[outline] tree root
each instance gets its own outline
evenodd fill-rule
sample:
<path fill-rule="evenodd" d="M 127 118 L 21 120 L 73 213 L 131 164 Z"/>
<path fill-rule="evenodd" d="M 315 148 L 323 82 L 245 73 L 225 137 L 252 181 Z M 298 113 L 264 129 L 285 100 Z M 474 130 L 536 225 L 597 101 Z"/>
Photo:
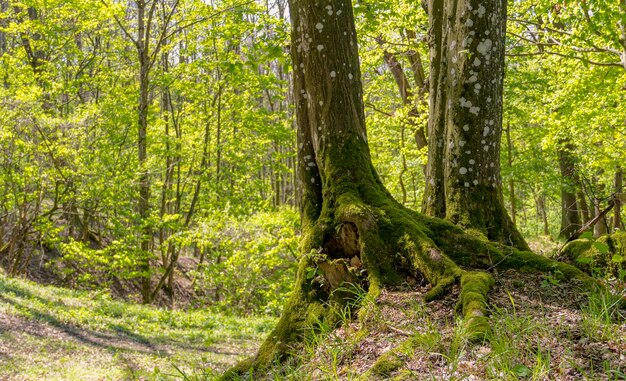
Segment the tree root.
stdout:
<path fill-rule="evenodd" d="M 487 295 L 495 280 L 488 272 L 497 269 L 513 269 L 542 272 L 551 272 L 565 280 L 579 279 L 588 284 L 594 283 L 589 277 L 572 266 L 531 253 L 492 243 L 482 237 L 470 234 L 444 220 L 426 217 L 387 200 L 371 206 L 353 199 L 348 202 L 338 202 L 340 206 L 333 210 L 326 210 L 305 235 L 301 249 L 304 254 L 301 260 L 294 289 L 286 305 L 279 323 L 262 345 L 255 357 L 239 364 L 224 375 L 223 379 L 233 379 L 239 374 L 264 370 L 289 356 L 303 339 L 305 331 L 320 322 L 332 327 L 341 322 L 339 311 L 345 308 L 361 308 L 358 315 L 362 319 L 367 318 L 368 308 L 364 300 L 374 301 L 383 287 L 400 284 L 409 276 L 427 281 L 432 287 L 425 297 L 426 301 L 436 300 L 446 295 L 455 284 L 459 284 L 461 289 L 456 311 L 461 314 L 468 341 L 483 341 L 490 331 Z M 354 298 L 353 294 L 340 292 L 343 286 L 353 284 L 368 291 L 366 297 Z"/>

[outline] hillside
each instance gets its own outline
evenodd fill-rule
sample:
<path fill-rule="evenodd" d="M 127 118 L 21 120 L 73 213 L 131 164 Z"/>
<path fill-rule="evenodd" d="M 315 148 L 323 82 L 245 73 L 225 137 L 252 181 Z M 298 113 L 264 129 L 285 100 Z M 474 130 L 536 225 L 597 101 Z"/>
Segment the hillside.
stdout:
<path fill-rule="evenodd" d="M 0 278 L 0 380 L 143 380 L 180 379 L 182 375 L 203 374 L 207 378 L 231 365 L 243 356 L 250 354 L 274 323 L 272 318 L 244 318 L 220 315 L 206 310 L 185 311 L 172 311 L 112 300 L 108 295 L 101 293 L 78 292 L 17 279 L 7 279 L 3 274 Z"/>

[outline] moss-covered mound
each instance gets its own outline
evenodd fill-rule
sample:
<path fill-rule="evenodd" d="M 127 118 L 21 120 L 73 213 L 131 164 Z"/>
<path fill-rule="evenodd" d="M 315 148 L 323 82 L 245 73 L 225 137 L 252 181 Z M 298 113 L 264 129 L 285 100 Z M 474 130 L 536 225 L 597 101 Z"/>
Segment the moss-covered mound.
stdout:
<path fill-rule="evenodd" d="M 572 241 L 565 245 L 561 250 L 559 260 L 569 263 L 584 271 L 589 274 L 610 275 L 618 277 L 626 272 L 626 232 L 619 231 L 613 234 L 607 235 L 594 239 L 591 237 L 586 237 Z"/>

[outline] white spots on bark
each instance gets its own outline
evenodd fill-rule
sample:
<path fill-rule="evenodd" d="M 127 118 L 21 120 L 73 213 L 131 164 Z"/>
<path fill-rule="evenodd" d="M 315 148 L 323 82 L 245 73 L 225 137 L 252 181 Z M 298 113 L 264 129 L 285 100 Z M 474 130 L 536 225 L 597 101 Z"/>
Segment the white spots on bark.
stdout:
<path fill-rule="evenodd" d="M 320 33 L 323 29 L 324 25 L 320 22 L 318 22 L 315 27 L 316 27 L 316 28 Z"/>
<path fill-rule="evenodd" d="M 466 141 L 461 140 L 460 142 L 459 140 L 459 146 L 462 147 L 466 144 Z"/>
<path fill-rule="evenodd" d="M 318 51 L 322 51 L 324 48 L 324 46 L 322 45 L 317 45 L 317 49 Z"/>
<path fill-rule="evenodd" d="M 479 181 L 478 183 L 478 180 L 474 180 L 473 183 L 475 186 L 478 185 Z"/>
<path fill-rule="evenodd" d="M 473 22 L 472 19 L 468 18 L 465 23 L 465 26 L 468 27 L 468 28 L 473 26 Z"/>
<path fill-rule="evenodd" d="M 476 66 L 480 66 L 482 62 L 478 57 L 476 57 L 473 62 L 473 65 Z"/>
<path fill-rule="evenodd" d="M 484 15 L 486 11 L 485 7 L 481 4 L 478 8 L 476 12 L 478 16 L 482 18 Z"/>
<path fill-rule="evenodd" d="M 488 145 L 484 145 L 483 148 L 484 151 L 488 151 L 489 150 L 489 146 Z"/>
<path fill-rule="evenodd" d="M 477 47 L 477 51 L 483 55 L 484 56 L 485 56 L 489 55 L 493 45 L 493 42 L 488 38 L 483 41 L 480 42 Z"/>
<path fill-rule="evenodd" d="M 463 129 L 463 130 L 467 132 L 468 130 L 469 132 L 469 126 L 470 125 L 466 124 L 462 127 Z"/>
<path fill-rule="evenodd" d="M 354 77 L 352 73 L 349 73 L 348 76 L 348 77 L 351 81 Z"/>
<path fill-rule="evenodd" d="M 461 167 L 459 171 L 459 172 L 461 175 L 465 175 L 468 171 L 467 168 L 463 167 Z"/>
<path fill-rule="evenodd" d="M 464 185 L 465 187 L 469 188 L 470 187 L 470 183 L 469 182 L 465 182 Z"/>
<path fill-rule="evenodd" d="M 472 158 L 469 162 L 469 164 L 474 165 L 475 164 L 475 160 L 473 159 Z"/>
<path fill-rule="evenodd" d="M 462 107 L 471 108 L 472 106 L 472 105 L 471 101 L 467 100 L 463 97 L 461 97 L 459 101 L 461 106 Z"/>
<path fill-rule="evenodd" d="M 473 83 L 477 81 L 477 77 L 476 75 L 472 75 L 468 80 L 469 83 Z"/>
<path fill-rule="evenodd" d="M 485 128 L 484 126 L 483 135 L 484 136 L 486 137 L 489 133 L 490 131 L 490 127 L 486 126 Z"/>
<path fill-rule="evenodd" d="M 475 114 L 473 115 L 478 115 L 479 111 L 480 111 L 480 107 L 474 106 L 475 107 L 470 107 L 470 113 Z"/>
<path fill-rule="evenodd" d="M 330 77 L 333 78 L 335 78 L 337 74 L 336 73 L 335 71 L 331 71 L 330 73 Z"/>

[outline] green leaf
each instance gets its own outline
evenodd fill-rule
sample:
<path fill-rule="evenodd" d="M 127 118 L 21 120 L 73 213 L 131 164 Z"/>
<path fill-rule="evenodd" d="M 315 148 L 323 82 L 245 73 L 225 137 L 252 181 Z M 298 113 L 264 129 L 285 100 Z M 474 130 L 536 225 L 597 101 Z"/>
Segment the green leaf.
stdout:
<path fill-rule="evenodd" d="M 522 364 L 517 364 L 513 369 L 514 374 L 519 377 L 527 377 L 531 375 L 532 374 L 532 370 L 526 366 Z"/>
<path fill-rule="evenodd" d="M 617 255 L 613 255 L 612 260 L 612 262 L 616 263 L 620 263 L 624 262 L 624 257 L 616 254 Z"/>
<path fill-rule="evenodd" d="M 593 259 L 588 257 L 585 257 L 581 256 L 576 259 L 577 262 L 583 264 L 589 264 L 593 262 Z"/>
<path fill-rule="evenodd" d="M 309 280 L 313 279 L 315 277 L 316 273 L 316 268 L 308 267 L 307 267 L 306 271 L 307 271 L 306 275 L 306 279 Z"/>
<path fill-rule="evenodd" d="M 581 234 L 582 235 L 578 238 L 583 239 L 593 239 L 593 233 L 592 233 L 588 231 Z"/>
<path fill-rule="evenodd" d="M 605 243 L 599 242 L 593 242 L 593 246 L 599 251 L 603 254 L 607 254 L 609 251 L 609 247 Z"/>

